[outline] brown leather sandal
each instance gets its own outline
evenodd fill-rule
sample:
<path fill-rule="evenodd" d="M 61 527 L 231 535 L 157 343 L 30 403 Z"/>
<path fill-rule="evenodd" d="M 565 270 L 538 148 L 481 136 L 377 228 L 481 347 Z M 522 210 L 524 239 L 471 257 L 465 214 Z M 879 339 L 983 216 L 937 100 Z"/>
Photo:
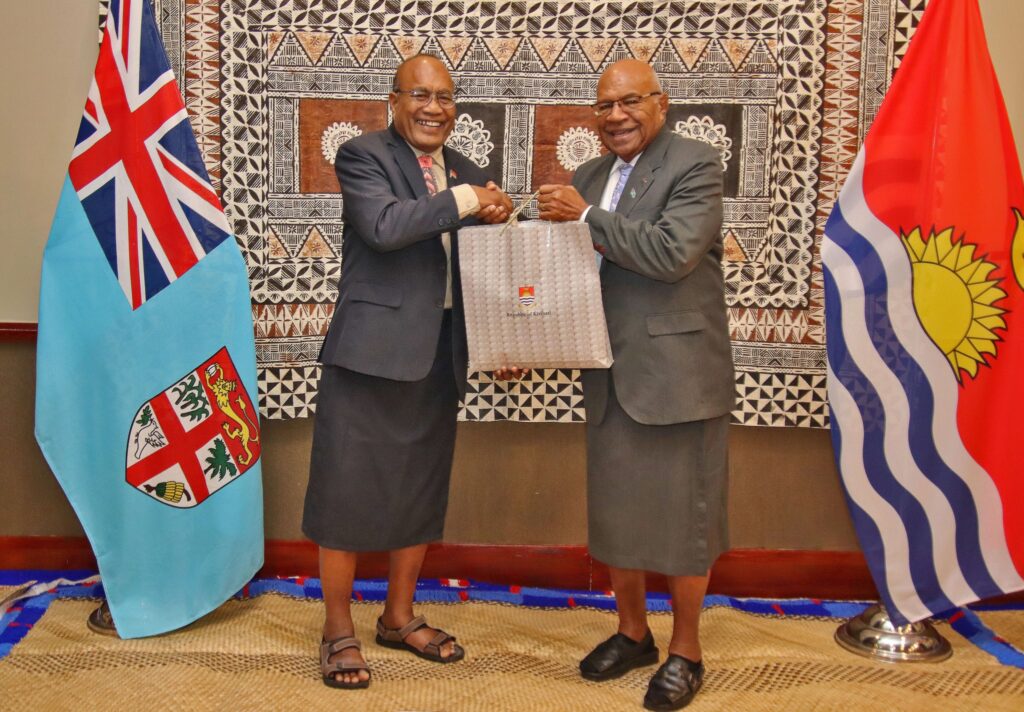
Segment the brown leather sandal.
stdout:
<path fill-rule="evenodd" d="M 362 647 L 360 641 L 354 637 L 342 637 L 330 641 L 322 640 L 320 646 L 320 658 L 323 683 L 330 687 L 344 689 L 366 689 L 370 683 L 370 678 L 349 682 L 336 679 L 335 674 L 340 673 L 357 673 L 364 670 L 369 674 L 373 675 L 365 662 L 346 662 L 340 659 L 330 662 L 330 657 L 347 649 L 354 648 L 361 652 Z"/>
<path fill-rule="evenodd" d="M 403 627 L 394 629 L 387 628 L 384 624 L 382 618 L 378 618 L 376 642 L 385 647 L 408 650 L 419 657 L 430 661 L 444 664 L 456 662 L 464 658 L 465 652 L 461 646 L 454 642 L 456 638 L 441 630 L 436 630 L 436 635 L 420 650 L 404 640 L 411 634 L 424 627 L 429 627 L 423 616 L 417 616 Z M 441 647 L 449 641 L 453 642 L 452 654 L 446 657 L 441 654 Z"/>

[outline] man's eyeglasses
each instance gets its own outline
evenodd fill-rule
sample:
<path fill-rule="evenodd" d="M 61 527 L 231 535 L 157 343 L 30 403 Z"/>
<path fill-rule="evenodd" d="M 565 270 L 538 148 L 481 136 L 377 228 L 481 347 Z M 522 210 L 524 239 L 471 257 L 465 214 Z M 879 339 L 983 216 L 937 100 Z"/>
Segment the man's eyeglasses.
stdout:
<path fill-rule="evenodd" d="M 418 88 L 410 90 L 391 89 L 394 94 L 406 94 L 414 103 L 422 105 L 428 105 L 431 101 L 435 99 L 441 108 L 448 109 L 455 106 L 455 99 L 452 93 L 445 91 L 433 92 L 426 89 Z"/>
<path fill-rule="evenodd" d="M 625 97 L 615 101 L 604 101 L 593 104 L 592 108 L 596 116 L 600 117 L 606 115 L 611 112 L 617 103 L 625 112 L 634 112 L 639 110 L 644 100 L 650 97 L 659 95 L 663 92 L 657 91 L 642 95 L 634 95 Z"/>

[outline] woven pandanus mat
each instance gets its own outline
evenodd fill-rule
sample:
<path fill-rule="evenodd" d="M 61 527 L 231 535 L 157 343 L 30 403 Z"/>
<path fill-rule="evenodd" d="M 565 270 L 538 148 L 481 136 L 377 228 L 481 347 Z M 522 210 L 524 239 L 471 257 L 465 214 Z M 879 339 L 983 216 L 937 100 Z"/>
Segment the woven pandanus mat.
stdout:
<path fill-rule="evenodd" d="M 989 629 L 998 632 L 999 636 L 1019 650 L 1024 650 L 1024 611 L 981 611 L 977 615 Z"/>
<path fill-rule="evenodd" d="M 280 710 L 595 710 L 638 710 L 652 668 L 632 672 L 618 680 L 601 683 L 584 682 L 575 672 L 578 658 L 614 630 L 615 615 L 591 609 L 551 610 L 479 602 L 417 605 L 417 612 L 456 635 L 467 649 L 467 660 L 444 667 L 374 644 L 371 633 L 380 603 L 353 604 L 354 614 L 374 676 L 370 690 L 336 691 L 320 684 L 316 648 L 323 612 L 321 602 L 269 594 L 246 600 L 233 600 L 190 627 L 156 638 L 124 641 L 91 634 L 84 624 L 96 601 L 76 599 L 54 601 L 43 616 L 0 663 L 0 709 L 93 710 L 100 709 L 183 710 L 269 709 Z M 704 610 L 702 632 L 708 669 L 705 686 L 690 710 L 887 710 L 975 710 L 1016 712 L 1024 707 L 1024 671 L 1001 665 L 941 622 L 938 627 L 954 646 L 954 657 L 943 664 L 887 665 L 845 653 L 832 642 L 837 620 L 757 616 L 722 606 Z M 670 634 L 671 616 L 652 613 L 651 626 L 663 651 Z M 1022 612 L 985 614 L 1010 620 L 1019 633 Z"/>

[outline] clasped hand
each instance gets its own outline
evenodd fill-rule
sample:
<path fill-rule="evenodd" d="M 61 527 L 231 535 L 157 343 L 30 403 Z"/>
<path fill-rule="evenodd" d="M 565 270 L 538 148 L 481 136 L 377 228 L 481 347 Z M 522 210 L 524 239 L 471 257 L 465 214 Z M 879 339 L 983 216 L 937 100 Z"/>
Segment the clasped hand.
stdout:
<path fill-rule="evenodd" d="M 508 195 L 492 181 L 488 181 L 485 187 L 472 186 L 480 203 L 480 209 L 475 216 L 482 222 L 488 224 L 494 224 L 503 222 L 507 220 L 512 211 L 512 202 Z"/>
<path fill-rule="evenodd" d="M 587 207 L 587 203 L 573 186 L 568 185 L 546 184 L 539 187 L 538 204 L 540 219 L 555 222 L 578 221 Z"/>

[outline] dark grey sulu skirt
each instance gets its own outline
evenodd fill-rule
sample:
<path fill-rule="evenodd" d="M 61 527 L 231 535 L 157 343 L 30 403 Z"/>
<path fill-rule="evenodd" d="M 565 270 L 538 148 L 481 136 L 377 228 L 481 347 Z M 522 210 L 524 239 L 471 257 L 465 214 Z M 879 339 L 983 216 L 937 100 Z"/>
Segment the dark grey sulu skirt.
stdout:
<path fill-rule="evenodd" d="M 717 557 L 729 547 L 726 504 L 728 480 L 727 451 L 728 415 L 713 419 L 667 425 L 641 425 L 623 412 L 610 377 L 608 403 L 603 422 L 587 425 L 588 486 L 588 542 L 591 555 L 599 561 L 618 568 L 647 570 L 673 576 L 704 576 Z"/>
<path fill-rule="evenodd" d="M 433 366 L 427 377 L 417 382 L 402 382 L 370 376 L 334 366 L 323 366 L 315 418 L 309 482 L 306 493 L 302 528 L 305 535 L 322 547 L 350 551 L 386 551 L 442 539 L 456 431 L 458 396 L 453 370 L 451 342 L 451 318 L 445 317 Z"/>

